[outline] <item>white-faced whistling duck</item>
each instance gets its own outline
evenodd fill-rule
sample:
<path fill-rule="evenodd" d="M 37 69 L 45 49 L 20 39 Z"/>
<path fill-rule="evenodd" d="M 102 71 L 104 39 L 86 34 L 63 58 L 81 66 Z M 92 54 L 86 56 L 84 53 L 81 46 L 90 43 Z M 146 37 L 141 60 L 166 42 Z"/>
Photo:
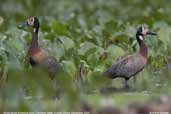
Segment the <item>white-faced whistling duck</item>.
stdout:
<path fill-rule="evenodd" d="M 31 17 L 29 18 L 19 26 L 20 28 L 31 27 L 33 28 L 32 34 L 32 38 L 31 43 L 29 49 L 28 48 L 27 59 L 26 57 L 27 62 L 31 64 L 32 67 L 37 66 L 45 68 L 50 74 L 50 78 L 53 79 L 57 72 L 58 73 L 61 68 L 59 63 L 57 63 L 57 60 L 53 57 L 49 56 L 44 50 L 39 47 L 38 40 L 39 24 L 40 26 L 39 21 L 37 17 Z"/>
<path fill-rule="evenodd" d="M 140 27 L 139 27 L 136 34 L 136 38 L 140 47 L 139 52 L 135 54 L 131 55 L 129 55 L 118 61 L 108 69 L 104 72 L 104 76 L 106 76 L 110 78 L 118 78 L 116 77 L 124 78 L 125 80 L 125 87 L 128 88 L 128 81 L 130 78 L 130 77 L 134 76 L 139 72 L 145 67 L 147 63 L 147 59 L 148 49 L 146 45 L 143 40 L 146 35 L 158 35 L 155 33 L 151 32 L 147 26 L 142 26 Z"/>

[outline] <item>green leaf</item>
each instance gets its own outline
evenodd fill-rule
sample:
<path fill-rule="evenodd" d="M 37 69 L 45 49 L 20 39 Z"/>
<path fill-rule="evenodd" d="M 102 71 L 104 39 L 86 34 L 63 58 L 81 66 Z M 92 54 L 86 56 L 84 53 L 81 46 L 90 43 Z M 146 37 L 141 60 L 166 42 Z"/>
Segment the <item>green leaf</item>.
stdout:
<path fill-rule="evenodd" d="M 159 22 L 157 22 L 153 25 L 155 29 L 159 29 L 157 33 L 158 33 L 158 37 L 163 43 L 164 41 L 165 47 L 165 51 L 167 49 L 167 45 L 169 45 L 170 44 L 171 30 L 170 26 L 165 22 L 161 21 Z"/>
<path fill-rule="evenodd" d="M 80 49 L 78 49 L 79 56 L 80 55 L 84 55 L 91 49 L 96 48 L 96 45 L 90 42 L 85 42 L 80 44 Z"/>
<path fill-rule="evenodd" d="M 65 49 L 67 50 L 73 48 L 74 48 L 75 44 L 73 40 L 69 38 L 64 36 L 60 36 L 59 38 L 62 43 L 63 44 Z"/>
<path fill-rule="evenodd" d="M 54 39 L 55 39 L 57 34 L 54 32 L 50 32 L 46 34 L 45 37 L 46 38 L 52 41 L 54 41 Z"/>
<path fill-rule="evenodd" d="M 53 30 L 57 33 L 59 34 L 63 34 L 63 35 L 67 33 L 67 26 L 64 24 L 56 20 L 57 21 L 52 22 L 52 26 L 51 24 Z"/>
<path fill-rule="evenodd" d="M 121 48 L 115 45 L 110 45 L 107 49 L 107 51 L 109 55 L 109 59 L 116 59 L 124 55 L 125 53 L 125 51 Z"/>
<path fill-rule="evenodd" d="M 45 32 L 50 32 L 51 31 L 51 27 L 46 23 L 42 23 L 41 26 L 41 30 Z"/>
<path fill-rule="evenodd" d="M 64 69 L 68 74 L 68 75 L 72 77 L 75 76 L 77 69 L 76 71 L 76 67 L 74 63 L 72 62 L 74 61 L 62 61 Z"/>
<path fill-rule="evenodd" d="M 169 38 L 170 40 L 171 34 L 171 30 L 170 26 L 166 23 L 162 21 L 158 22 L 156 22 L 153 26 L 155 27 L 153 28 L 159 29 L 158 33 L 159 37 L 160 40 L 166 43 L 170 41 Z"/>

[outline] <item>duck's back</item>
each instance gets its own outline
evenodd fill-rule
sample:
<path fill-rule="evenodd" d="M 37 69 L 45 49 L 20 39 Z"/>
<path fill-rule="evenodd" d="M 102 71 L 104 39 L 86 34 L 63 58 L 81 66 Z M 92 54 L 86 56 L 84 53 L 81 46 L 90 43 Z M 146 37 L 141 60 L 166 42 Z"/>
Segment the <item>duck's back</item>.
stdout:
<path fill-rule="evenodd" d="M 136 55 L 130 55 L 120 60 L 109 68 L 104 74 L 104 75 L 109 77 L 112 78 L 121 77 L 126 78 L 130 78 L 130 77 L 135 75 L 144 68 L 147 63 L 146 58 L 145 59 L 142 55 L 138 54 L 134 54 Z"/>

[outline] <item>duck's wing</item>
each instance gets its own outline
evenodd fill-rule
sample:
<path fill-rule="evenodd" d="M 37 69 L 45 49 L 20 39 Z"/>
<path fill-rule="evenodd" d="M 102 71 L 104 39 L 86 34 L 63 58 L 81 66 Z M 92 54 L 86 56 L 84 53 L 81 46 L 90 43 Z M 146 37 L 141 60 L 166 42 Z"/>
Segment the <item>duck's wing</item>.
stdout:
<path fill-rule="evenodd" d="M 107 70 L 106 69 L 105 75 L 111 77 L 111 78 L 120 77 L 128 77 L 128 78 L 134 75 L 143 69 L 146 64 L 146 62 L 145 62 L 143 57 L 142 56 L 137 54 L 138 55 L 130 55 L 120 60 L 113 65 Z"/>
<path fill-rule="evenodd" d="M 44 59 L 43 63 L 42 61 L 40 65 L 41 65 L 48 70 L 48 72 L 52 74 L 53 75 L 54 74 L 55 76 L 55 74 L 60 72 L 62 69 L 61 65 L 57 62 L 56 58 L 52 57 L 46 57 L 48 58 Z"/>

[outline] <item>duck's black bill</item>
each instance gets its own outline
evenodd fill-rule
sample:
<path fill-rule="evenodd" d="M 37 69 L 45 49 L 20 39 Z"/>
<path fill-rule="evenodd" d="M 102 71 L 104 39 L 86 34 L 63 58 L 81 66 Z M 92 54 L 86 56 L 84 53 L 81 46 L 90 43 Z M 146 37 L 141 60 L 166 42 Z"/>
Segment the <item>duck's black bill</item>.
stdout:
<path fill-rule="evenodd" d="M 24 28 L 29 26 L 27 22 L 24 22 L 20 24 L 19 27 L 20 28 Z"/>
<path fill-rule="evenodd" d="M 151 35 L 157 35 L 157 33 L 153 32 L 149 32 L 146 34 Z"/>

